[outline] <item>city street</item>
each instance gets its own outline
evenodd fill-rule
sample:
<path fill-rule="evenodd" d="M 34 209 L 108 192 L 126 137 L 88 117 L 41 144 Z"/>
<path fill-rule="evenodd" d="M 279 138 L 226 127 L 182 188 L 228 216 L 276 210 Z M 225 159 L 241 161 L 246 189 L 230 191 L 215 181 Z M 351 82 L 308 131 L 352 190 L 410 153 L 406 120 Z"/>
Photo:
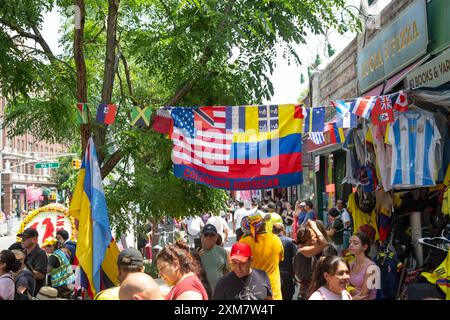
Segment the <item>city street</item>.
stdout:
<path fill-rule="evenodd" d="M 16 242 L 16 234 L 20 227 L 20 222 L 21 221 L 16 218 L 12 218 L 14 219 L 10 222 L 10 227 L 9 229 L 7 223 L 2 223 L 0 226 L 0 250 L 8 249 L 9 246 L 15 242 Z"/>

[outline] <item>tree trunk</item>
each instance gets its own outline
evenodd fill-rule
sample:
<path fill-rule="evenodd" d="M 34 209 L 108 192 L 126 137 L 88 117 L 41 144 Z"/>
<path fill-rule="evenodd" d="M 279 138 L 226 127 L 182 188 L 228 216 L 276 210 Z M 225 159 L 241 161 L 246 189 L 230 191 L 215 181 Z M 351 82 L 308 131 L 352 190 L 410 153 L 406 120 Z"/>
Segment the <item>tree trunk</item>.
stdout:
<path fill-rule="evenodd" d="M 108 104 L 111 103 L 114 85 L 115 71 L 117 64 L 115 51 L 116 47 L 117 17 L 118 19 L 119 0 L 109 0 L 108 16 L 107 23 L 107 33 L 106 50 L 104 74 L 102 93 L 102 103 Z M 97 150 L 98 160 L 100 167 L 105 157 L 106 151 L 104 147 L 106 139 L 107 125 L 100 125 L 96 127 L 96 133 L 94 136 L 94 140 Z"/>
<path fill-rule="evenodd" d="M 77 102 L 82 103 L 87 103 L 87 77 L 85 61 L 84 56 L 84 36 L 85 14 L 85 7 L 84 0 L 75 0 L 74 4 L 80 8 L 80 29 L 75 29 L 74 46 L 74 58 L 76 67 L 77 87 L 76 94 L 77 98 Z M 81 131 L 82 157 L 83 157 L 90 134 L 90 126 L 88 120 L 88 124 L 82 124 L 80 129 Z M 88 115 L 89 113 L 89 105 L 88 107 Z"/>

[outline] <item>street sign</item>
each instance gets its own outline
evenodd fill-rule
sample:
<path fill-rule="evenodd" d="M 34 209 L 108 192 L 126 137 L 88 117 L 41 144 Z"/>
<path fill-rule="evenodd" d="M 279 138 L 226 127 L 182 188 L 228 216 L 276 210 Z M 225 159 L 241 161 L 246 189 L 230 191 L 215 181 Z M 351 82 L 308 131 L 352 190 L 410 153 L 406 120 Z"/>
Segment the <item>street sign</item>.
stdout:
<path fill-rule="evenodd" d="M 60 165 L 59 162 L 51 162 L 49 163 L 36 163 L 35 165 L 35 169 L 39 169 L 52 168 L 59 168 Z"/>

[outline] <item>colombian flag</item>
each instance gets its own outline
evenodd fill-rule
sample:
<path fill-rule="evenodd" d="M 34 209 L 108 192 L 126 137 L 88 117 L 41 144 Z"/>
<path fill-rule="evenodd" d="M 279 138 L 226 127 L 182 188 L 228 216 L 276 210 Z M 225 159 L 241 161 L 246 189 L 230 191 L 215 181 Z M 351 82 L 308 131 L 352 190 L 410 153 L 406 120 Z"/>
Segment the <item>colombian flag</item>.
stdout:
<path fill-rule="evenodd" d="M 421 275 L 425 277 L 430 283 L 437 284 L 442 291 L 446 294 L 446 300 L 450 300 L 450 251 L 449 251 L 445 260 L 431 273 L 426 272 L 422 272 Z"/>
<path fill-rule="evenodd" d="M 344 143 L 345 141 L 345 137 L 344 133 L 343 128 L 338 128 L 336 124 L 337 123 L 329 123 L 328 126 L 329 126 L 330 138 L 331 143 Z"/>
<path fill-rule="evenodd" d="M 101 176 L 95 148 L 92 137 L 88 141 L 84 158 L 80 170 L 72 201 L 70 205 L 69 212 L 74 218 L 78 220 L 78 236 L 76 252 L 76 256 L 80 266 L 87 278 L 89 295 L 93 296 L 97 293 L 105 288 L 110 284 L 117 285 L 118 281 L 117 261 L 119 250 L 112 236 L 110 227 L 106 201 L 103 189 Z"/>

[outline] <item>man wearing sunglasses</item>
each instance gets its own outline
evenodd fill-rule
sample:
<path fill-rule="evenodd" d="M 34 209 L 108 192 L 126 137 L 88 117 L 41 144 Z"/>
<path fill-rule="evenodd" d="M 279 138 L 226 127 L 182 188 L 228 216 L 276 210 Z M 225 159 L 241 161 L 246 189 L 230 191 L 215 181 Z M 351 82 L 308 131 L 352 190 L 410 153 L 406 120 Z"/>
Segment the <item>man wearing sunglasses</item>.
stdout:
<path fill-rule="evenodd" d="M 202 231 L 201 238 L 201 249 L 199 253 L 201 260 L 202 265 L 206 273 L 206 275 L 212 291 L 213 292 L 218 280 L 223 276 L 229 272 L 228 255 L 227 251 L 222 247 L 216 244 L 218 239 L 219 235 L 215 226 L 211 224 L 206 224 Z"/>
<path fill-rule="evenodd" d="M 38 240 L 39 235 L 37 230 L 32 228 L 27 228 L 21 233 L 16 235 L 21 239 L 21 244 L 26 253 L 25 263 L 30 269 L 33 273 L 36 278 L 36 284 L 35 289 L 33 295 L 34 296 L 38 293 L 40 289 L 45 283 L 45 279 L 47 271 L 48 263 L 48 259 L 46 254 L 44 250 L 39 247 Z"/>

